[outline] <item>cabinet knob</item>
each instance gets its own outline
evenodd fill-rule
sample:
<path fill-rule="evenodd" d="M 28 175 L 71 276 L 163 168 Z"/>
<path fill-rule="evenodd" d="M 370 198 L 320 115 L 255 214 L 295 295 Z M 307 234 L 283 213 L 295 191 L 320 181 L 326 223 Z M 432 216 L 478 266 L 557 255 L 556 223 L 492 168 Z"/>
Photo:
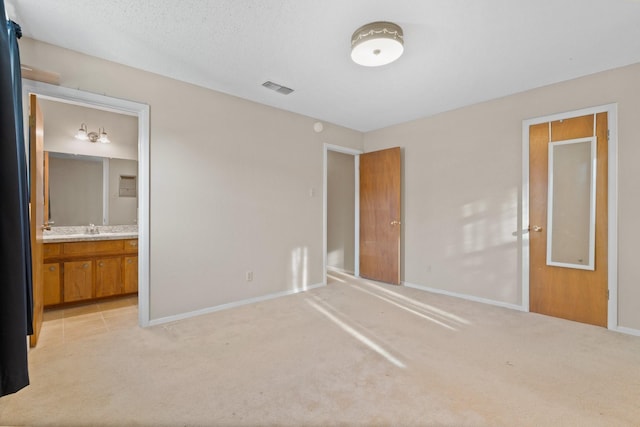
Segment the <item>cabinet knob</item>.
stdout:
<path fill-rule="evenodd" d="M 85 262 L 82 266 L 83 269 L 84 267 L 84 269 L 88 268 L 89 265 L 86 263 Z"/>
<path fill-rule="evenodd" d="M 137 242 L 135 241 L 131 241 L 128 243 L 132 246 L 137 246 Z"/>
<path fill-rule="evenodd" d="M 50 271 L 52 272 L 56 270 L 56 267 L 54 266 L 50 266 L 49 268 L 49 272 Z"/>
<path fill-rule="evenodd" d="M 132 259 L 128 259 L 127 262 L 129 264 L 130 264 L 134 261 Z"/>
<path fill-rule="evenodd" d="M 99 266 L 102 267 L 104 266 L 104 263 L 103 262 L 99 262 Z"/>

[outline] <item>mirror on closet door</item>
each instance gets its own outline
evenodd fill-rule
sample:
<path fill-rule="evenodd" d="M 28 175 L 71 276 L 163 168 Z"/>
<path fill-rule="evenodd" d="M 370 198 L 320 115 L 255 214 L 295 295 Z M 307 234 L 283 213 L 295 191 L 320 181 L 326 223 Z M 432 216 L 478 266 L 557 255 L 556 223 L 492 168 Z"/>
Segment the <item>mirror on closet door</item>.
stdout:
<path fill-rule="evenodd" d="M 596 147 L 597 141 L 595 137 L 590 137 L 549 143 L 548 201 L 547 225 L 548 229 L 547 242 L 547 265 L 588 270 L 594 270 L 595 246 L 595 215 Z"/>

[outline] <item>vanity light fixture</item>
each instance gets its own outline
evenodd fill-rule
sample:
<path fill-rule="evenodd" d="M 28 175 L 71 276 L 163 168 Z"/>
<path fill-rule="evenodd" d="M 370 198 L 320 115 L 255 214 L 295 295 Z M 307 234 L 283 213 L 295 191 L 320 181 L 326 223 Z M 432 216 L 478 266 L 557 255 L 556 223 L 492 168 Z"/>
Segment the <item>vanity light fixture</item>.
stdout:
<path fill-rule="evenodd" d="M 108 143 L 112 142 L 110 141 L 104 128 L 102 128 L 100 132 L 100 137 L 99 137 L 98 141 L 102 143 Z"/>
<path fill-rule="evenodd" d="M 108 137 L 105 128 L 99 128 L 98 132 L 92 131 L 93 132 L 88 132 L 86 124 L 82 123 L 75 136 L 75 138 L 80 140 L 87 141 L 94 143 L 98 142 L 107 144 L 111 142 Z"/>
<path fill-rule="evenodd" d="M 404 50 L 404 41 L 402 28 L 396 24 L 384 21 L 379 21 L 364 25 L 354 32 L 351 39 L 351 57 L 354 62 L 360 65 L 370 67 L 380 66 L 388 64 L 398 59 L 402 54 Z"/>

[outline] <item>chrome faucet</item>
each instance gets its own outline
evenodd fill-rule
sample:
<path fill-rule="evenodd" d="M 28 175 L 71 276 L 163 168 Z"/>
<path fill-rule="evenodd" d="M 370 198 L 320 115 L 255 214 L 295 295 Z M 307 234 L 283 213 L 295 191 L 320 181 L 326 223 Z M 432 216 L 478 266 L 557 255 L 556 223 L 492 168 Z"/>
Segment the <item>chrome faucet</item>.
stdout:
<path fill-rule="evenodd" d="M 98 234 L 99 232 L 99 230 L 97 226 L 91 223 L 90 223 L 88 227 L 87 228 L 87 234 Z"/>

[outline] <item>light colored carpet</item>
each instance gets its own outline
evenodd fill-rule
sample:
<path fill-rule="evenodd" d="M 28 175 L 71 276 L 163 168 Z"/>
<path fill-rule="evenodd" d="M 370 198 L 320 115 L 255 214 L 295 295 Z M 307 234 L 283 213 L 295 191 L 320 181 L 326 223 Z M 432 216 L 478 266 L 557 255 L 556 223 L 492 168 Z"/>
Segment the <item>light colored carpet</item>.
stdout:
<path fill-rule="evenodd" d="M 328 287 L 147 329 L 130 326 L 37 348 L 30 354 L 31 386 L 16 394 L 0 399 L 0 425 L 113 426 L 312 425 L 479 426 L 640 426 L 640 339 L 591 326 L 466 301 L 407 288 L 379 284 L 332 273 Z"/>

